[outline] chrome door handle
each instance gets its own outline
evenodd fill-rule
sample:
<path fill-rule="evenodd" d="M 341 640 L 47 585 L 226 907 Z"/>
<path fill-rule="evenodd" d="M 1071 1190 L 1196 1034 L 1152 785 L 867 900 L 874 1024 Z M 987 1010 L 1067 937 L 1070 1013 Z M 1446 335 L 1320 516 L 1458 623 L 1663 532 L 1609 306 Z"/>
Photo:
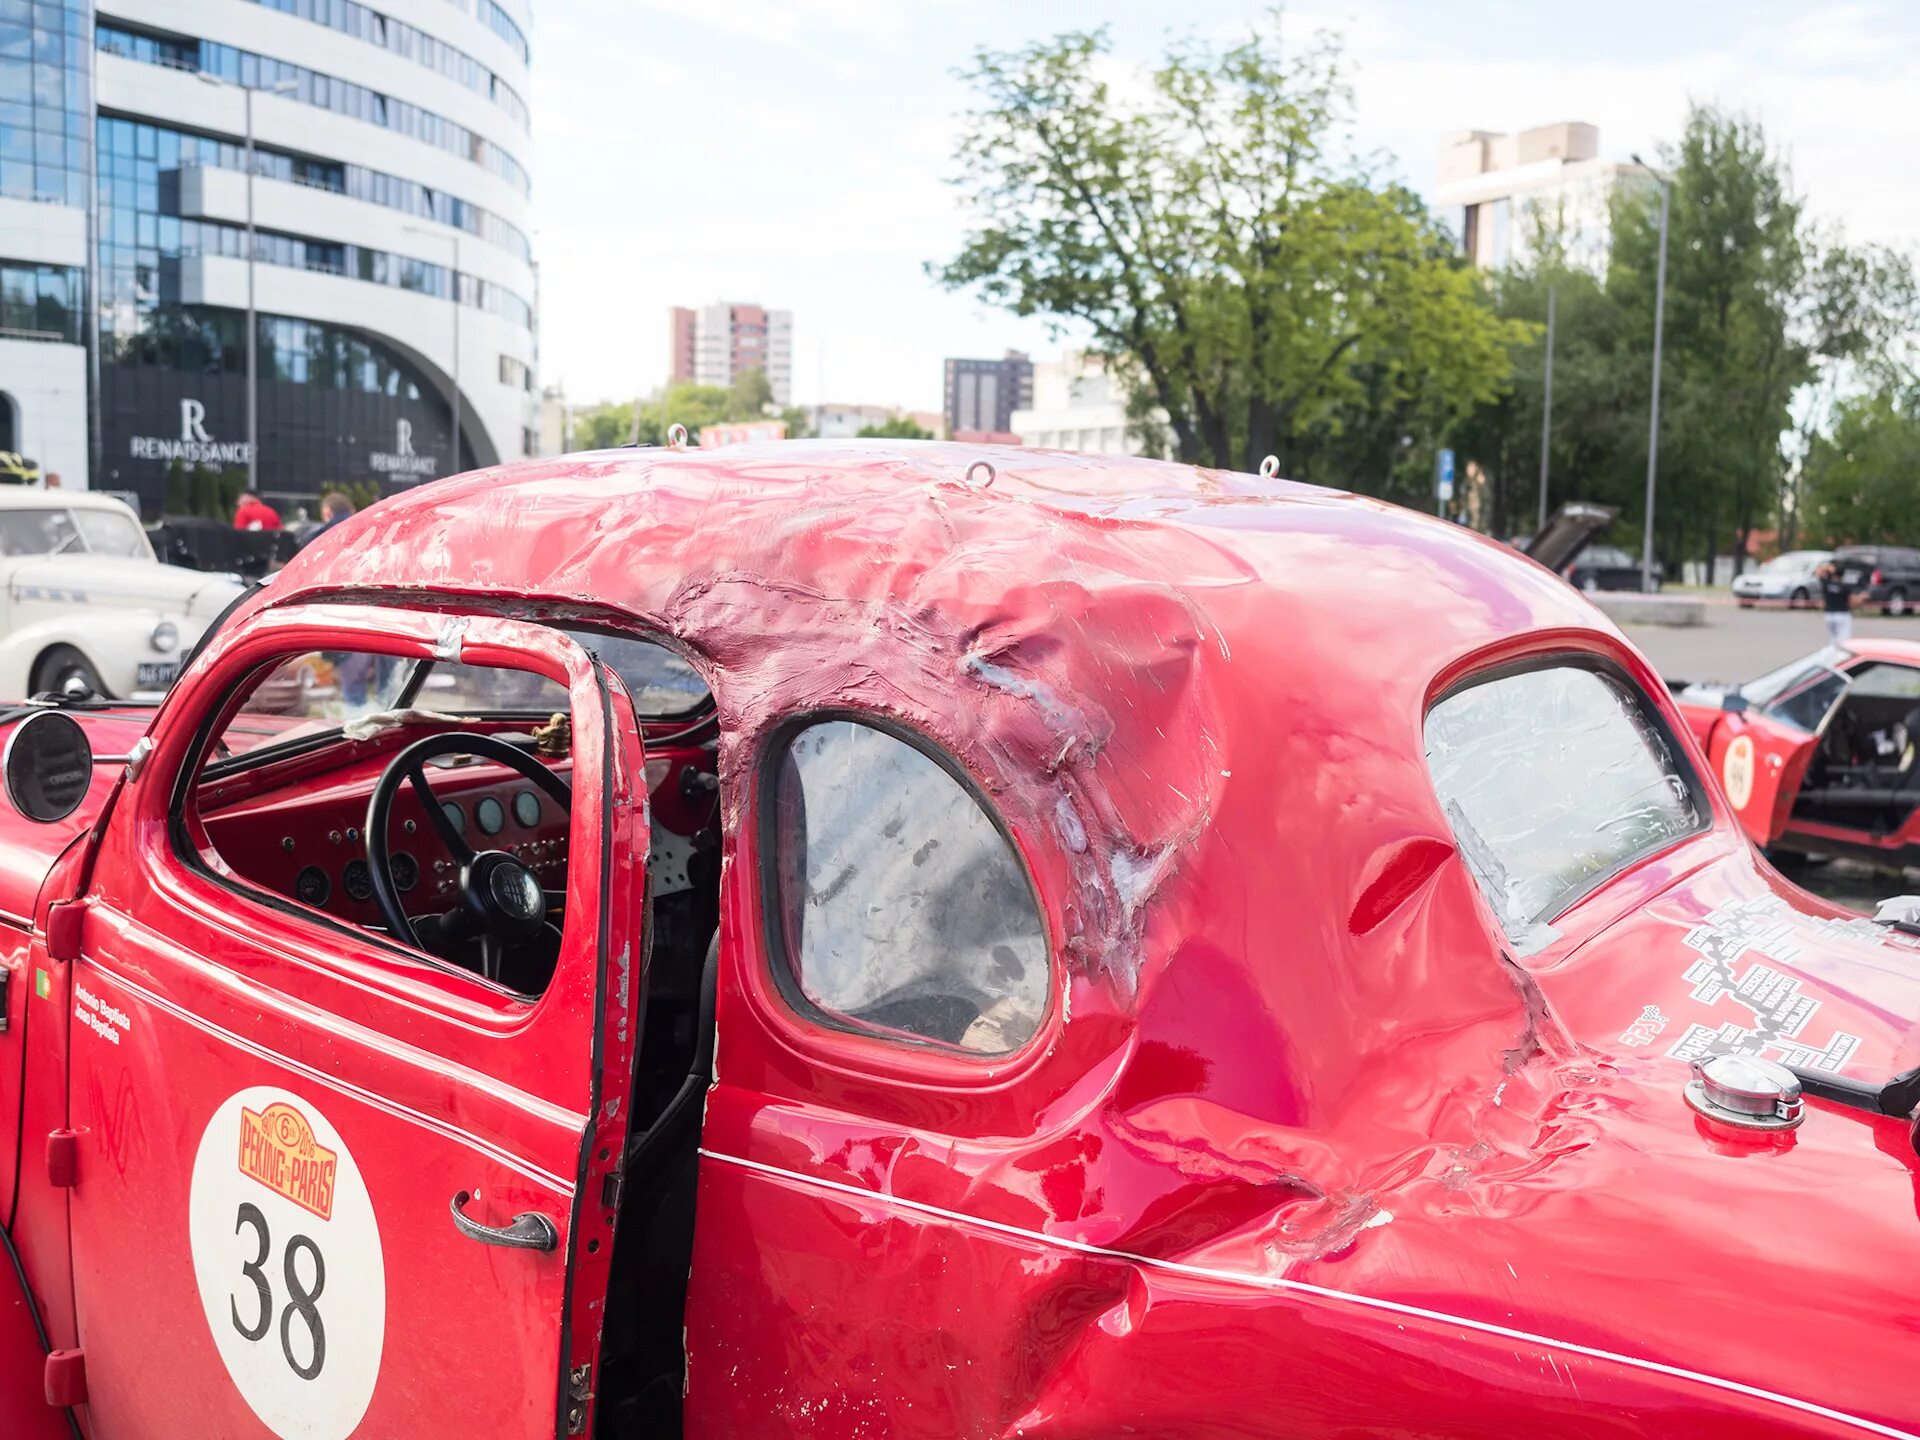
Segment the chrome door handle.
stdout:
<path fill-rule="evenodd" d="M 519 1214 L 506 1226 L 490 1226 L 474 1220 L 464 1213 L 464 1207 L 471 1197 L 469 1192 L 461 1191 L 452 1198 L 450 1210 L 455 1227 L 466 1237 L 486 1245 L 544 1252 L 553 1252 L 559 1244 L 559 1234 L 554 1222 L 544 1215 L 532 1212 Z"/>

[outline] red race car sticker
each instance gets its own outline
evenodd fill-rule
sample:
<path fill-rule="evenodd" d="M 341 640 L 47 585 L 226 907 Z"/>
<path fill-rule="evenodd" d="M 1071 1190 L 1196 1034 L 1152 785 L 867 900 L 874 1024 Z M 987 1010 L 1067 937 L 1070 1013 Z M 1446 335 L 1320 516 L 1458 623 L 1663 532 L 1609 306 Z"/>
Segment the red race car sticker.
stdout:
<path fill-rule="evenodd" d="M 216 1348 L 235 1386 L 264 1425 L 283 1440 L 346 1440 L 364 1417 L 377 1381 L 384 1341 L 385 1275 L 378 1225 L 368 1191 L 347 1144 L 312 1103 L 272 1087 L 252 1087 L 231 1096 L 216 1109 L 203 1133 L 193 1167 L 189 1207 L 189 1239 L 197 1285 Z"/>

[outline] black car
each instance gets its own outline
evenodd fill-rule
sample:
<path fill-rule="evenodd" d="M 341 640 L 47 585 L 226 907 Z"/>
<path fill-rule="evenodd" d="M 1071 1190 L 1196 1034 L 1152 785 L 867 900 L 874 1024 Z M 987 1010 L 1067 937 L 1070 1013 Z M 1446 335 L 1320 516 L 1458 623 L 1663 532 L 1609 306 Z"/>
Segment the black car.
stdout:
<path fill-rule="evenodd" d="M 1894 546 L 1853 546 L 1837 549 L 1833 561 L 1843 581 L 1854 589 L 1867 603 L 1880 605 L 1884 614 L 1897 616 L 1907 614 L 1920 605 L 1920 550 Z"/>
<path fill-rule="evenodd" d="M 1641 559 L 1616 546 L 1593 545 L 1584 548 L 1563 572 L 1574 587 L 1585 590 L 1637 591 L 1641 589 Z M 1664 568 L 1656 561 L 1653 568 L 1653 589 L 1659 589 L 1664 579 Z"/>

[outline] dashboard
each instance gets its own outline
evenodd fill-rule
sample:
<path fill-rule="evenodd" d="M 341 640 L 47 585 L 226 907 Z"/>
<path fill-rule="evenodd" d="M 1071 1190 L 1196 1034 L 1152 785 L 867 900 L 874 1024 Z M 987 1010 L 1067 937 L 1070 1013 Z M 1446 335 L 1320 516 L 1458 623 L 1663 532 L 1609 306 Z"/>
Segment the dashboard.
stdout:
<path fill-rule="evenodd" d="M 244 880 L 351 923 L 379 928 L 385 924 L 375 903 L 364 834 L 367 805 L 387 757 L 373 756 L 270 790 L 229 799 L 217 784 L 201 797 L 201 821 L 212 849 Z M 426 780 L 446 816 L 474 850 L 503 850 L 526 863 L 546 890 L 565 889 L 570 817 L 553 800 L 508 768 L 458 755 L 425 764 Z M 647 775 L 653 821 L 649 864 L 656 894 L 681 886 L 694 835 L 711 820 L 711 753 L 699 746 L 648 753 Z M 394 883 L 410 915 L 447 910 L 457 897 L 458 870 L 411 785 L 401 785 L 393 801 L 390 836 Z M 558 776 L 569 778 L 570 761 L 548 762 Z M 691 804 L 688 795 L 709 801 Z"/>

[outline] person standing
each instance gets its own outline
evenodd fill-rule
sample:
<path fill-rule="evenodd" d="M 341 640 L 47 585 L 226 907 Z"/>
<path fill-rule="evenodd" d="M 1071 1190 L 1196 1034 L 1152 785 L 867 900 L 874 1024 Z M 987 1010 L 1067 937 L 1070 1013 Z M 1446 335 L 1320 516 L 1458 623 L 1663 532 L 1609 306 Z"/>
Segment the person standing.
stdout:
<path fill-rule="evenodd" d="M 1830 645 L 1845 646 L 1851 641 L 1853 588 L 1845 581 L 1837 567 L 1830 561 L 1819 567 L 1816 573 L 1820 581 L 1825 622 Z"/>
<path fill-rule="evenodd" d="M 353 515 L 355 509 L 349 497 L 342 491 L 332 491 L 323 496 L 320 503 L 321 524 L 302 539 L 299 545 L 302 549 Z"/>
<path fill-rule="evenodd" d="M 265 502 L 257 492 L 249 490 L 242 494 L 234 515 L 234 528 L 238 530 L 280 530 L 281 519 L 277 511 Z"/>

